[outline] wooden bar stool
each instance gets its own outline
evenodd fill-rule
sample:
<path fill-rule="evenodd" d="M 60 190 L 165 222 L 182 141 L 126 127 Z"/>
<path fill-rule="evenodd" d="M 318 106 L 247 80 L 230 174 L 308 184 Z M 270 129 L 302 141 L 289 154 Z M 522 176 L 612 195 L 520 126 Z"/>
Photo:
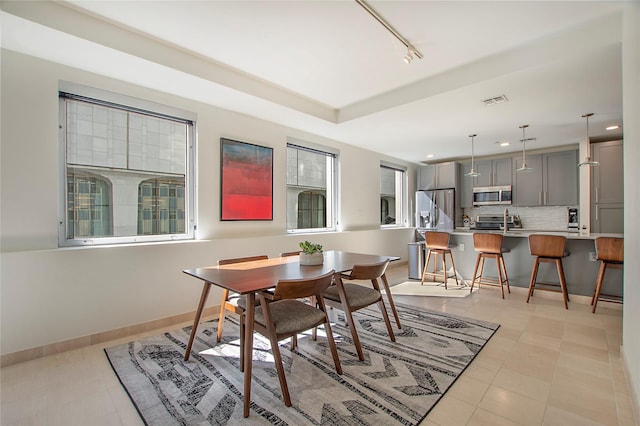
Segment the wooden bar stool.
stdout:
<path fill-rule="evenodd" d="M 503 234 L 481 233 L 473 233 L 474 248 L 478 253 L 477 260 L 475 266 L 470 292 L 472 293 L 476 280 L 479 288 L 481 284 L 500 286 L 503 300 L 504 298 L 504 284 L 506 283 L 507 290 L 510 293 L 509 283 L 504 260 L 503 253 L 509 253 L 509 249 L 502 247 L 503 241 Z M 483 277 L 484 262 L 486 258 L 495 259 L 497 268 L 498 275 L 497 279 L 493 278 Z M 480 265 L 480 273 L 477 272 Z"/>
<path fill-rule="evenodd" d="M 607 297 L 607 301 L 613 301 L 608 297 L 614 297 L 610 295 L 601 294 L 601 289 L 605 273 L 607 267 L 618 269 L 623 269 L 624 249 L 624 238 L 606 237 L 596 237 L 595 242 L 597 259 L 601 262 L 594 292 L 591 303 L 593 306 L 592 313 L 595 313 L 597 303 L 601 296 Z"/>
<path fill-rule="evenodd" d="M 535 257 L 532 271 L 527 300 L 528 304 L 530 298 L 533 294 L 536 284 L 554 287 L 560 287 L 560 291 L 546 288 L 539 288 L 542 290 L 561 292 L 563 296 L 565 308 L 568 309 L 568 300 L 569 300 L 566 282 L 563 267 L 562 258 L 571 255 L 566 249 L 566 236 L 535 234 L 529 236 L 530 254 Z M 560 284 L 536 282 L 539 265 L 541 262 L 548 263 L 555 263 L 559 278 Z"/>
<path fill-rule="evenodd" d="M 447 274 L 446 263 L 446 254 L 450 258 L 453 271 L 453 277 L 455 277 L 456 283 L 458 286 L 458 280 L 454 262 L 449 244 L 450 234 L 446 232 L 428 231 L 425 234 L 425 247 L 428 251 L 428 252 L 421 278 L 421 285 L 423 284 L 426 276 L 432 276 L 435 282 L 436 277 L 442 275 L 445 288 L 447 290 L 447 279 L 452 276 Z M 428 272 L 428 268 L 432 252 L 434 255 L 434 263 L 433 272 Z M 442 256 L 442 264 L 443 268 L 442 272 L 437 271 L 438 256 Z"/>

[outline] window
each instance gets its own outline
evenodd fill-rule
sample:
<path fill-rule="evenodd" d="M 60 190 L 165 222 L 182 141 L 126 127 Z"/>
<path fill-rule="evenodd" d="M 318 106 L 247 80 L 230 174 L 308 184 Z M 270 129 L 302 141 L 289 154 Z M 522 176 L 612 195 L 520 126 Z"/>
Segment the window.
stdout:
<path fill-rule="evenodd" d="M 59 93 L 61 168 L 66 184 L 62 196 L 64 200 L 60 221 L 60 246 L 170 240 L 193 238 L 194 208 L 192 175 L 194 128 L 193 114 L 137 99 L 63 82 Z"/>
<path fill-rule="evenodd" d="M 381 225 L 403 226 L 406 222 L 405 195 L 406 191 L 405 178 L 405 169 L 400 166 L 396 166 L 388 164 L 381 164 L 380 169 L 380 221 Z"/>
<path fill-rule="evenodd" d="M 311 147 L 288 143 L 287 148 L 287 228 L 288 232 L 313 231 L 327 231 L 336 229 L 336 183 L 335 174 L 337 153 L 322 147 Z"/>

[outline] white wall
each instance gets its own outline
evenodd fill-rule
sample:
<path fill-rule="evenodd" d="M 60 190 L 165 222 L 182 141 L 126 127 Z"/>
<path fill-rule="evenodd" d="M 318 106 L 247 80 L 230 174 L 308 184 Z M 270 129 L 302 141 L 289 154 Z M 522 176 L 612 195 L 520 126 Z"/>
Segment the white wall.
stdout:
<path fill-rule="evenodd" d="M 239 114 L 102 77 L 2 49 L 1 138 L 1 202 L 0 231 L 2 250 L 0 261 L 1 353 L 6 354 L 188 312 L 195 309 L 202 284 L 180 272 L 186 268 L 214 264 L 220 258 L 264 253 L 273 256 L 298 249 L 298 242 L 308 238 L 327 248 L 407 257 L 407 243 L 413 239 L 413 229 L 379 230 L 380 160 L 409 166 L 409 182 L 415 182 L 415 168 L 405 162 Z M 59 79 L 125 94 L 195 112 L 198 116 L 197 168 L 198 190 L 198 241 L 173 243 L 83 248 L 57 249 L 58 173 L 58 112 L 57 93 Z M 341 172 L 341 225 L 346 232 L 298 236 L 287 235 L 285 221 L 286 137 L 330 146 L 340 151 Z M 274 220 L 255 222 L 219 222 L 219 142 L 220 136 L 274 147 Z M 217 290 L 210 295 L 209 306 L 220 304 Z"/>
<path fill-rule="evenodd" d="M 640 159 L 640 2 L 633 1 L 625 4 L 623 23 L 623 68 L 624 174 L 625 188 L 624 192 L 625 208 L 624 218 L 625 244 L 623 324 L 623 344 L 622 351 L 630 377 L 636 410 L 640 409 L 640 264 L 637 260 L 640 253 L 640 225 L 637 217 L 640 210 L 640 193 L 637 186 L 640 176 L 638 166 Z M 636 420 L 640 423 L 640 412 L 636 411 Z"/>

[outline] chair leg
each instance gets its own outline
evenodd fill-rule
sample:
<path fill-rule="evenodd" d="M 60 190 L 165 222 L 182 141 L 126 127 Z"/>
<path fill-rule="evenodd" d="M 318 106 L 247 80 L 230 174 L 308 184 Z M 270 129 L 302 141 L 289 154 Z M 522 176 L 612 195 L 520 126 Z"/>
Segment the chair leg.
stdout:
<path fill-rule="evenodd" d="M 504 283 L 501 265 L 500 260 L 500 256 L 496 254 L 495 261 L 496 259 L 496 264 L 498 275 L 498 279 L 500 284 L 501 290 L 501 294 L 503 300 L 504 298 L 504 288 L 503 283 Z"/>
<path fill-rule="evenodd" d="M 386 327 L 388 331 L 390 338 L 391 341 L 394 342 L 396 341 L 394 333 L 392 329 L 391 325 L 386 309 L 383 299 L 381 297 L 379 302 L 378 303 L 381 313 L 385 322 Z"/>
<path fill-rule="evenodd" d="M 292 405 L 290 396 L 285 375 L 284 368 L 282 363 L 282 359 L 279 347 L 278 342 L 275 336 L 269 336 L 271 344 L 274 361 L 276 368 L 285 405 L 288 407 Z"/>
<path fill-rule="evenodd" d="M 537 256 L 534 260 L 534 264 L 533 264 L 531 277 L 529 287 L 528 295 L 526 303 L 529 303 L 530 298 L 533 294 L 539 265 L 539 259 Z"/>
<path fill-rule="evenodd" d="M 456 286 L 459 286 L 458 277 L 457 279 L 457 274 L 454 261 L 452 254 L 452 253 L 449 249 L 448 253 L 451 261 L 452 267 L 454 273 L 454 277 L 456 282 Z M 446 270 L 445 272 L 445 277 L 446 275 Z"/>
<path fill-rule="evenodd" d="M 396 322 L 398 328 L 401 329 L 401 325 L 397 311 L 390 290 L 386 276 L 386 274 L 382 274 L 381 278 L 385 291 L 389 303 Z"/>
<path fill-rule="evenodd" d="M 443 252 L 440 254 L 442 255 L 443 273 L 443 283 L 446 291 L 447 287 L 447 278 L 446 259 L 446 254 L 447 253 Z"/>
<path fill-rule="evenodd" d="M 340 296 L 342 308 L 345 318 L 347 325 L 351 332 L 354 345 L 360 361 L 364 361 L 364 356 L 358 334 L 356 328 L 355 324 L 344 288 L 341 280 L 338 276 L 336 279 L 336 284 L 338 287 L 338 291 Z"/>
<path fill-rule="evenodd" d="M 244 315 L 240 315 L 240 365 L 239 367 L 241 372 L 244 372 L 244 361 L 245 357 L 244 350 L 244 340 L 246 331 Z"/>
<path fill-rule="evenodd" d="M 597 279 L 596 286 L 592 300 L 591 304 L 593 305 L 592 313 L 595 313 L 596 308 L 598 301 L 602 285 L 607 265 L 606 262 L 601 262 Z"/>
<path fill-rule="evenodd" d="M 500 264 L 502 268 L 504 279 L 505 280 L 508 293 L 510 293 L 510 288 L 509 281 L 506 269 L 506 266 L 504 261 L 504 257 L 501 255 L 499 255 L 500 263 Z"/>
<path fill-rule="evenodd" d="M 224 318 L 225 318 L 226 303 L 228 300 L 229 290 L 223 289 L 222 297 L 221 301 L 217 331 L 217 343 L 221 342 L 223 331 Z"/>
<path fill-rule="evenodd" d="M 425 276 L 428 272 L 428 267 L 430 260 L 431 254 L 431 250 L 428 250 L 427 255 L 422 273 L 421 280 L 421 285 L 425 284 L 424 283 Z"/>
<path fill-rule="evenodd" d="M 330 324 L 330 321 L 328 315 L 326 315 L 326 309 L 325 314 L 326 321 L 324 325 L 325 326 L 325 330 L 333 359 L 334 360 L 334 364 L 336 368 L 336 372 L 341 375 L 343 374 L 335 342 Z"/>
<path fill-rule="evenodd" d="M 568 293 L 567 286 L 564 273 L 562 259 L 556 259 L 556 264 L 559 276 L 561 288 L 562 291 L 565 308 L 568 309 Z"/>
<path fill-rule="evenodd" d="M 475 265 L 470 292 L 471 294 L 473 291 L 473 290 L 477 276 L 477 273 L 481 257 L 482 257 L 482 253 L 478 253 L 477 259 Z M 478 285 L 479 287 L 480 285 L 480 281 Z"/>

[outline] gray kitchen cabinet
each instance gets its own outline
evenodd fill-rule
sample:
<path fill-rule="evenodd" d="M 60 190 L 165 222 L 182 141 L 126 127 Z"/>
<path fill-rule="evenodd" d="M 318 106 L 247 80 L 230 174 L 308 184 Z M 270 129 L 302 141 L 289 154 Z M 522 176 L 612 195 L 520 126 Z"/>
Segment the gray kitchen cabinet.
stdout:
<path fill-rule="evenodd" d="M 528 172 L 516 172 L 522 165 L 522 157 L 513 157 L 513 204 L 517 206 L 529 206 L 576 205 L 578 201 L 578 186 L 577 149 L 526 156 L 527 166 L 533 169 Z"/>
<path fill-rule="evenodd" d="M 455 188 L 457 183 L 459 170 L 459 164 L 456 162 L 446 162 L 420 166 L 418 181 L 418 190 L 442 189 Z"/>
<path fill-rule="evenodd" d="M 623 233 L 623 210 L 624 206 L 623 181 L 623 141 L 608 141 L 591 145 L 592 158 L 601 164 L 592 168 L 591 201 L 591 232 L 614 233 Z"/>
<path fill-rule="evenodd" d="M 480 176 L 476 177 L 474 186 L 487 186 L 512 185 L 512 158 L 502 158 L 498 159 L 477 161 L 475 164 L 477 170 Z"/>

